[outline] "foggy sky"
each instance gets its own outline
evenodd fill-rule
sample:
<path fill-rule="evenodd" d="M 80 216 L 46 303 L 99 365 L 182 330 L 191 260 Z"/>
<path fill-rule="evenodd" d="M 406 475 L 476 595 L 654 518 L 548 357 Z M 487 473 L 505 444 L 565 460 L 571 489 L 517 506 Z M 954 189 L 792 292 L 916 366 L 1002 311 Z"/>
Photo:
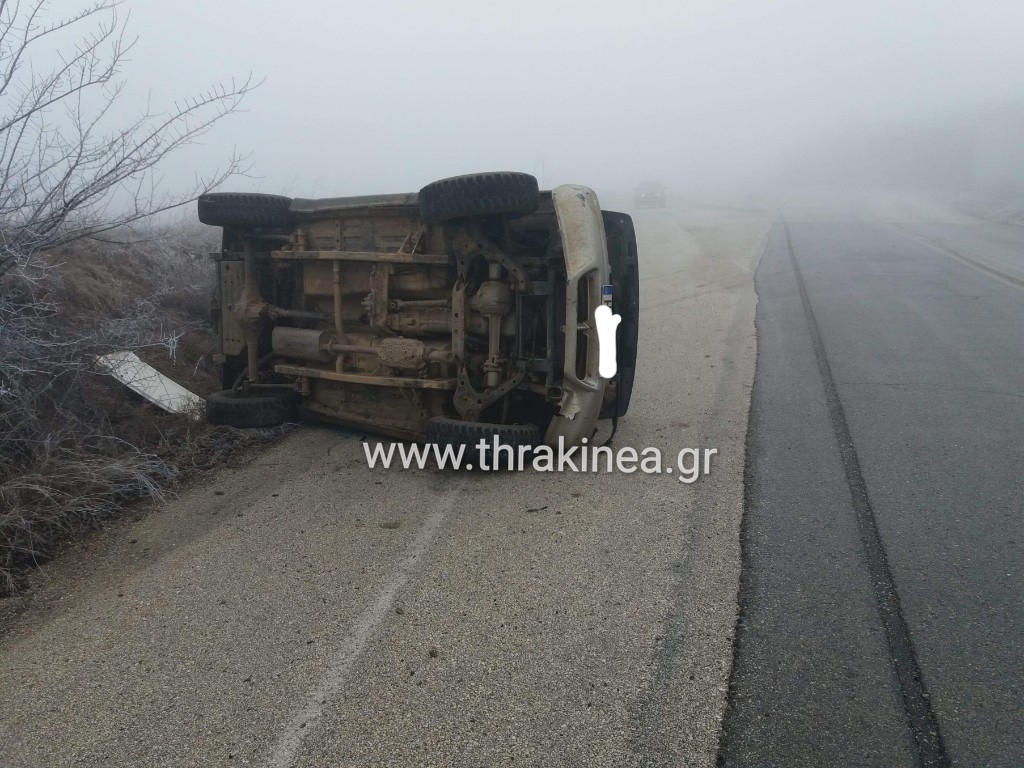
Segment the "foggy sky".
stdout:
<path fill-rule="evenodd" d="M 252 154 L 254 177 L 237 179 L 223 188 L 319 197 L 414 190 L 439 177 L 484 170 L 520 170 L 537 174 L 545 187 L 575 181 L 599 188 L 630 189 L 639 181 L 657 178 L 698 192 L 752 189 L 792 175 L 793 158 L 846 146 L 866 133 L 951 120 L 1024 96 L 1024 3 L 933 0 L 844 2 L 823 0 L 624 2 L 343 1 L 130 0 L 129 31 L 140 39 L 125 70 L 125 104 L 166 104 L 215 83 L 252 74 L 266 82 L 246 99 L 244 113 L 230 116 L 165 172 L 165 184 L 183 184 L 236 148 Z"/>

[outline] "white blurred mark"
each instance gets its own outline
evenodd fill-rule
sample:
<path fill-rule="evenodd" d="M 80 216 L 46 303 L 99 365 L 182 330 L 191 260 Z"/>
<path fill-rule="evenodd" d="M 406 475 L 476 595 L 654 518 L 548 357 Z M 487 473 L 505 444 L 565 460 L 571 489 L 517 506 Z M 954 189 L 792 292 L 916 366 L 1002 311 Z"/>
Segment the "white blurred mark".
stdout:
<path fill-rule="evenodd" d="M 617 370 L 616 329 L 621 321 L 621 315 L 613 314 L 609 306 L 602 304 L 595 309 L 595 321 L 597 325 L 599 344 L 599 373 L 602 378 L 609 379 L 614 377 Z"/>

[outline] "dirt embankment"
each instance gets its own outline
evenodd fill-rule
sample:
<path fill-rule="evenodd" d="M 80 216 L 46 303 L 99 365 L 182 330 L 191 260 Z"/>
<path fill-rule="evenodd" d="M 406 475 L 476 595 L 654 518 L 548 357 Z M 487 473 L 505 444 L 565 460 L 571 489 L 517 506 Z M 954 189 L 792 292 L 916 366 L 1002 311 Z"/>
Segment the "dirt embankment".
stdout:
<path fill-rule="evenodd" d="M 217 371 L 212 359 L 217 344 L 208 320 L 213 271 L 209 258 L 211 230 L 181 228 L 125 242 L 82 241 L 39 257 L 4 275 L 0 288 L 0 596 L 17 590 L 17 575 L 45 560 L 61 540 L 114 515 L 140 499 L 155 499 L 196 471 L 213 465 L 247 441 L 262 437 L 165 413 L 146 403 L 92 366 L 95 355 L 122 349 L 133 350 L 161 371 L 201 394 L 217 388 Z"/>

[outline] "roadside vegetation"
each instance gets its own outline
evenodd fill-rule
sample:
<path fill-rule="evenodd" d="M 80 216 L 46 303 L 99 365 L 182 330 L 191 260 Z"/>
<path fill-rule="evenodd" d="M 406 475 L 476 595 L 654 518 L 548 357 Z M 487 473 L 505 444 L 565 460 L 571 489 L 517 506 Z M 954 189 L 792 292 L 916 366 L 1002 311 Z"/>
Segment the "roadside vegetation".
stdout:
<path fill-rule="evenodd" d="M 121 95 L 122 68 L 134 43 L 127 37 L 118 2 L 95 2 L 68 16 L 58 16 L 46 2 L 0 3 L 0 595 L 15 590 L 17 573 L 45 558 L 65 534 L 93 525 L 141 499 L 156 499 L 194 472 L 220 463 L 248 442 L 265 439 L 272 433 L 244 433 L 183 415 L 167 414 L 141 400 L 93 366 L 95 355 L 128 349 L 201 395 L 218 388 L 213 364 L 214 340 L 209 323 L 212 232 L 185 224 L 159 229 L 149 217 L 186 204 L 244 169 L 244 158 L 234 155 L 187 190 L 161 190 L 157 173 L 162 164 L 237 109 L 253 81 L 221 85 L 162 110 L 143 108 L 126 126 L 107 119 Z"/>

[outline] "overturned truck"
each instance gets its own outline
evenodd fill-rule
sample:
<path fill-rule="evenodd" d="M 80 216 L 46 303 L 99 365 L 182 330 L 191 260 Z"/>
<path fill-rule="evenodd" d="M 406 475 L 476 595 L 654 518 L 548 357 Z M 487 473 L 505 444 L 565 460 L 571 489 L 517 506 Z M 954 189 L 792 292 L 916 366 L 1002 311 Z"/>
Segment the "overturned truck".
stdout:
<path fill-rule="evenodd" d="M 639 312 L 637 246 L 630 216 L 601 210 L 593 190 L 571 184 L 540 192 L 534 176 L 505 172 L 459 176 L 435 182 L 415 193 L 324 199 L 292 199 L 276 195 L 212 193 L 198 199 L 199 221 L 223 228 L 214 312 L 221 339 L 224 390 L 208 397 L 208 419 L 241 427 L 270 427 L 300 415 L 404 439 L 474 445 L 481 437 L 513 445 L 576 443 L 593 435 L 598 419 L 622 417 L 629 407 L 636 361 Z M 600 377 L 595 309 L 607 302 L 621 318 L 616 337 L 617 374 L 610 381 Z"/>

